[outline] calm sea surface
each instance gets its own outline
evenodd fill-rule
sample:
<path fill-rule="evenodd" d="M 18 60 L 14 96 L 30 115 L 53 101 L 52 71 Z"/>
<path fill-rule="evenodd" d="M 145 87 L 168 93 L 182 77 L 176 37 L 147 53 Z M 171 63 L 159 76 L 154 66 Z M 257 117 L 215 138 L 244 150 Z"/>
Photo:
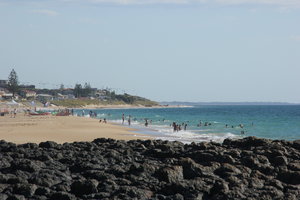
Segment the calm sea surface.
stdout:
<path fill-rule="evenodd" d="M 128 116 L 131 115 L 131 127 L 138 129 L 140 133 L 145 133 L 158 139 L 177 140 L 184 142 L 214 141 L 220 142 L 226 138 L 230 137 L 235 138 L 239 138 L 247 136 L 255 136 L 263 138 L 293 140 L 300 139 L 300 105 L 292 105 L 290 106 L 203 106 L 183 108 L 160 108 L 138 109 L 97 109 L 92 111 L 97 113 L 97 118 L 105 118 L 109 121 L 122 124 L 122 113 L 126 116 L 124 126 L 128 126 Z M 174 122 L 179 124 L 186 123 L 188 129 L 176 132 L 175 133 L 170 125 Z M 145 118 L 152 121 L 146 129 L 145 124 Z M 81 115 L 83 110 L 76 110 L 75 113 Z M 85 110 L 85 116 L 87 118 L 90 110 Z M 204 126 L 206 122 L 212 125 Z M 243 124 L 243 129 L 238 125 Z M 199 125 L 201 119 L 201 127 Z M 243 130 L 245 134 L 241 134 Z"/>

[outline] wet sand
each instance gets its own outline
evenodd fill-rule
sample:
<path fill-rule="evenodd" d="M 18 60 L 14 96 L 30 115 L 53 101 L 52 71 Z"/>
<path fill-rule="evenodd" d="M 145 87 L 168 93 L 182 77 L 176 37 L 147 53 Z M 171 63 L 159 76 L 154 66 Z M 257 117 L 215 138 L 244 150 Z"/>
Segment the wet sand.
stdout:
<path fill-rule="evenodd" d="M 109 123 L 99 123 L 98 119 L 69 116 L 24 116 L 23 114 L 19 114 L 16 118 L 10 118 L 10 116 L 0 116 L 0 139 L 19 144 L 30 142 L 37 143 L 45 141 L 54 141 L 58 143 L 81 141 L 91 141 L 97 138 L 109 138 L 121 140 L 146 139 L 150 139 L 150 137 L 143 134 L 133 133 L 134 129 L 129 128 Z"/>

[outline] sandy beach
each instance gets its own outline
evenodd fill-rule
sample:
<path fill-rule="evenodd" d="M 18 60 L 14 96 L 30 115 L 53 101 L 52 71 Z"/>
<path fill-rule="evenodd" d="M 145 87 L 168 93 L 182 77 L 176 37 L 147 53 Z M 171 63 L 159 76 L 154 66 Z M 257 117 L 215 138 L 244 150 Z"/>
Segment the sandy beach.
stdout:
<path fill-rule="evenodd" d="M 12 118 L 8 115 L 0 117 L 0 139 L 19 144 L 31 142 L 36 143 L 47 141 L 54 141 L 58 143 L 81 141 L 91 141 L 97 138 L 109 138 L 122 140 L 143 139 L 148 139 L 150 138 L 141 134 L 133 133 L 134 129 L 132 129 L 109 123 L 99 123 L 99 120 L 90 118 L 86 118 L 69 116 L 25 116 L 22 114 L 18 114 L 16 118 Z"/>

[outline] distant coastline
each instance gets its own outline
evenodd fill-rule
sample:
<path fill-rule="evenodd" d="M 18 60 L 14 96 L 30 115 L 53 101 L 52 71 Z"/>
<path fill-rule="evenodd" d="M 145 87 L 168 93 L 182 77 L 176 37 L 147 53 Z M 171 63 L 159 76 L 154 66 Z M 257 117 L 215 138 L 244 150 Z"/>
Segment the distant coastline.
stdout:
<path fill-rule="evenodd" d="M 172 101 L 168 102 L 164 101 L 165 102 L 160 102 L 159 101 L 160 105 L 164 105 L 175 106 L 175 105 L 180 106 L 195 106 L 212 105 L 300 105 L 300 103 L 296 103 L 280 102 L 188 102 L 176 101 Z"/>

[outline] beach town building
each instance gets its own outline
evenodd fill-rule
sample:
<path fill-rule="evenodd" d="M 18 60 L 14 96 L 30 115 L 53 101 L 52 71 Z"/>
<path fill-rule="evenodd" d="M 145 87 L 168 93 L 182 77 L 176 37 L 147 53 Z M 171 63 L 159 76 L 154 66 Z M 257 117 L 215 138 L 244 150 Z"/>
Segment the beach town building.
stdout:
<path fill-rule="evenodd" d="M 8 82 L 7 80 L 0 80 L 0 88 L 7 88 Z"/>
<path fill-rule="evenodd" d="M 4 88 L 0 88 L 0 99 L 2 99 L 2 95 L 4 95 L 6 93 Z"/>
<path fill-rule="evenodd" d="M 67 96 L 67 99 L 75 99 L 75 95 L 73 94 L 69 94 L 65 96 Z"/>
<path fill-rule="evenodd" d="M 97 88 L 92 88 L 91 87 L 89 96 L 94 97 L 96 97 L 96 94 L 98 90 Z"/>
<path fill-rule="evenodd" d="M 62 100 L 66 99 L 66 96 L 60 93 L 57 93 L 56 98 L 55 96 L 54 100 Z"/>
<path fill-rule="evenodd" d="M 37 100 L 41 102 L 46 102 L 51 101 L 55 98 L 51 95 L 47 94 L 37 94 L 36 97 Z"/>
<path fill-rule="evenodd" d="M 12 100 L 13 98 L 13 94 L 11 93 L 5 93 L 1 95 L 2 99 L 5 100 Z M 15 99 L 18 99 L 18 97 L 19 96 L 15 95 Z"/>
<path fill-rule="evenodd" d="M 61 94 L 66 95 L 73 95 L 74 93 L 74 89 L 70 88 L 66 88 L 62 90 L 61 93 Z"/>
<path fill-rule="evenodd" d="M 20 94 L 22 97 L 28 99 L 26 100 L 30 100 L 31 98 L 31 100 L 35 99 L 36 95 L 36 92 L 35 91 L 27 90 L 22 90 L 21 89 Z"/>
<path fill-rule="evenodd" d="M 108 90 L 103 89 L 101 90 L 97 90 L 97 91 L 94 96 L 100 100 L 106 100 L 111 98 L 107 95 L 109 92 Z"/>
<path fill-rule="evenodd" d="M 69 94 L 65 95 L 66 94 L 57 93 L 57 96 L 53 99 L 56 100 L 60 100 L 71 99 L 75 99 L 75 96 L 73 94 Z"/>
<path fill-rule="evenodd" d="M 12 96 L 14 95 L 5 88 L 1 87 L 0 88 L 0 99 L 4 100 L 8 100 L 17 99 L 15 100 L 19 99 L 19 95 L 15 94 L 15 97 Z"/>

